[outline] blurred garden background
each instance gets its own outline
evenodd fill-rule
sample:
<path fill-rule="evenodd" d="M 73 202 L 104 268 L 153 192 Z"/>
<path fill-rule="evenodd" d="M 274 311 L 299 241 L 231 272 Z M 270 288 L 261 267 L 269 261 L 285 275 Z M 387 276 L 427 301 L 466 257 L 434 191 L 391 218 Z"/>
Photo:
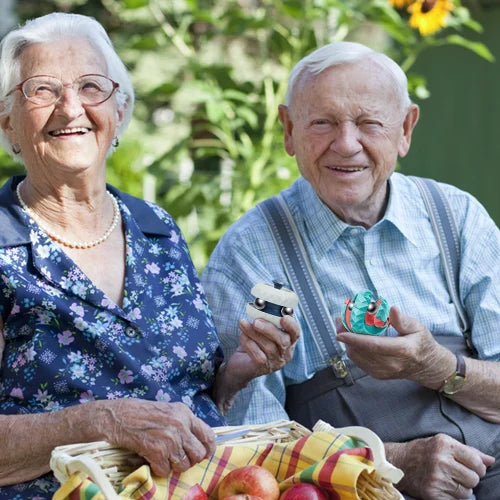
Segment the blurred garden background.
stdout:
<path fill-rule="evenodd" d="M 134 118 L 117 151 L 108 161 L 108 182 L 132 194 L 157 202 L 176 218 L 188 241 L 195 264 L 200 272 L 217 241 L 230 224 L 259 201 L 287 187 L 298 175 L 294 160 L 285 154 L 276 106 L 283 101 L 288 72 L 299 59 L 317 47 L 336 40 L 357 40 L 387 53 L 403 66 L 409 77 L 412 99 L 421 106 L 421 120 L 415 132 L 411 151 L 398 167 L 402 172 L 431 177 L 455 185 L 476 195 L 498 224 L 500 220 L 500 119 L 500 63 L 500 0 L 81 0 L 0 0 L 0 36 L 23 20 L 58 10 L 92 15 L 104 25 L 132 76 L 137 98 Z M 0 150 L 0 182 L 24 170 Z"/>

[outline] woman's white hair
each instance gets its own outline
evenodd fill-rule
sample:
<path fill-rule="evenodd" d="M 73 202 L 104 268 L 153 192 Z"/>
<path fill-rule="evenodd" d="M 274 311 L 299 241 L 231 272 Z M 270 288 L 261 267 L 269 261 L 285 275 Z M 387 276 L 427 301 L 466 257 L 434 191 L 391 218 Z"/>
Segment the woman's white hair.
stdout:
<path fill-rule="evenodd" d="M 127 127 L 132 116 L 134 104 L 134 90 L 127 69 L 117 54 L 108 35 L 100 23 L 94 18 L 78 14 L 64 13 L 52 13 L 28 21 L 23 25 L 9 32 L 2 40 L 0 44 L 0 102 L 2 106 L 1 116 L 10 115 L 15 97 L 13 93 L 8 95 L 19 82 L 21 77 L 20 57 L 24 49 L 30 45 L 48 43 L 69 38 L 83 38 L 89 41 L 98 53 L 102 54 L 107 66 L 107 76 L 119 84 L 115 97 L 118 109 L 123 112 L 123 121 L 118 132 L 119 137 Z M 12 145 L 4 132 L 0 128 L 0 143 L 15 159 L 19 159 L 17 155 L 12 152 Z"/>
<path fill-rule="evenodd" d="M 408 84 L 406 75 L 399 65 L 385 54 L 377 52 L 364 45 L 359 43 L 341 41 L 343 42 L 335 42 L 321 47 L 299 61 L 290 72 L 287 91 L 284 104 L 289 105 L 293 102 L 293 93 L 299 81 L 303 75 L 310 74 L 316 75 L 331 67 L 367 60 L 374 62 L 386 71 L 392 78 L 394 82 L 396 91 L 399 96 L 402 107 L 410 106 L 411 102 L 408 92 Z"/>

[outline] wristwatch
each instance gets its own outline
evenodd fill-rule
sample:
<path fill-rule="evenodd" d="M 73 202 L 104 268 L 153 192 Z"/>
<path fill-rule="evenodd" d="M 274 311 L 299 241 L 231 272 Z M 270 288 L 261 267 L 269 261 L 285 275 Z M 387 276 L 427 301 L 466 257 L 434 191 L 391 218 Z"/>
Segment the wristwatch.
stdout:
<path fill-rule="evenodd" d="M 446 396 L 452 395 L 456 393 L 461 390 L 466 380 L 466 366 L 465 361 L 463 356 L 459 354 L 456 354 L 457 365 L 456 366 L 456 370 L 453 374 L 446 378 L 439 390 L 441 392 Z"/>

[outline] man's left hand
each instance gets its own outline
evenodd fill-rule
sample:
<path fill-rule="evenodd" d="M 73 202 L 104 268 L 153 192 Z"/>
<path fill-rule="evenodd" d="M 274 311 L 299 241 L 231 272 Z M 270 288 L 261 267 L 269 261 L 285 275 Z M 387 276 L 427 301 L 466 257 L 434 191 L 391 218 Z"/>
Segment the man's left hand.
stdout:
<path fill-rule="evenodd" d="M 437 389 L 441 386 L 442 382 L 455 368 L 455 356 L 449 350 L 437 343 L 428 329 L 415 319 L 405 315 L 396 308 L 392 307 L 389 315 L 392 327 L 398 332 L 398 337 L 374 336 L 347 332 L 341 323 L 338 326 L 337 340 L 346 344 L 347 356 L 361 368 L 375 378 L 380 379 L 410 379 L 432 389 Z"/>

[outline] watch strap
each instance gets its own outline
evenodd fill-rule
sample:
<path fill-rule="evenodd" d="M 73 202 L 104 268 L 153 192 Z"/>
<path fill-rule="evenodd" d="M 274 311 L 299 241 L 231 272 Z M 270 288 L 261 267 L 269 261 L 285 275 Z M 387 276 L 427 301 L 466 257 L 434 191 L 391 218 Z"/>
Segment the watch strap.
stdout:
<path fill-rule="evenodd" d="M 456 375 L 461 375 L 464 379 L 466 375 L 466 370 L 465 357 L 460 354 L 456 354 L 457 363 L 456 370 Z"/>
<path fill-rule="evenodd" d="M 445 380 L 438 392 L 443 392 L 447 394 L 446 388 L 454 379 L 461 378 L 465 382 L 466 374 L 466 366 L 464 357 L 460 354 L 455 354 L 456 358 L 456 368 L 455 372 L 445 379 Z M 452 394 L 459 391 L 452 391 L 454 392 L 449 392 L 449 394 Z"/>

